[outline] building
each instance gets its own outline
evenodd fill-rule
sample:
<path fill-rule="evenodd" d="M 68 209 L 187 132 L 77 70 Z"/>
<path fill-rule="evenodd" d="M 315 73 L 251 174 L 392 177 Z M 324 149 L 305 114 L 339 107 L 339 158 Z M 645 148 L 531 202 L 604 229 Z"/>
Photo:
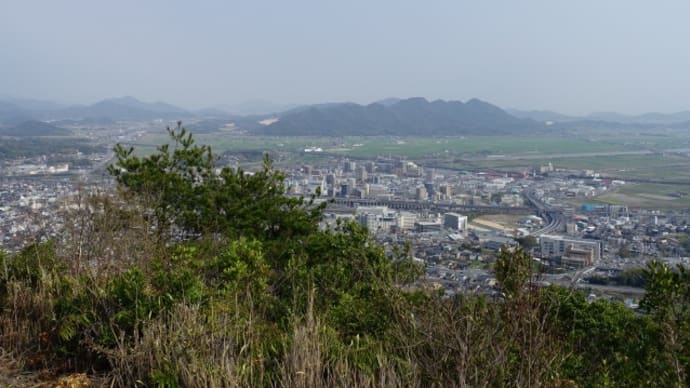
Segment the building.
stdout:
<path fill-rule="evenodd" d="M 345 197 L 347 197 L 349 194 L 351 190 L 351 188 L 349 184 L 345 183 L 340 185 L 340 196 Z"/>
<path fill-rule="evenodd" d="M 440 223 L 434 222 L 417 222 L 413 225 L 415 225 L 415 232 L 419 233 L 430 232 L 435 232 L 440 231 L 442 226 Z"/>
<path fill-rule="evenodd" d="M 570 247 L 566 249 L 565 255 L 560 258 L 561 265 L 580 268 L 591 266 L 594 262 L 592 249 L 586 249 L 578 248 L 574 246 L 570 246 Z"/>
<path fill-rule="evenodd" d="M 426 182 L 428 183 L 424 183 L 424 187 L 428 195 L 428 198 L 431 199 L 435 199 L 436 197 L 436 190 L 434 184 L 431 182 Z"/>
<path fill-rule="evenodd" d="M 370 233 L 375 233 L 379 231 L 389 232 L 393 226 L 397 226 L 398 222 L 398 217 L 397 213 L 386 206 L 380 206 L 366 207 L 362 206 L 357 208 L 355 216 L 358 223 L 363 226 L 366 226 Z"/>
<path fill-rule="evenodd" d="M 428 193 L 425 187 L 421 186 L 423 187 L 417 187 L 415 193 L 415 198 L 418 200 L 423 201 L 428 199 Z"/>
<path fill-rule="evenodd" d="M 366 169 L 365 166 L 357 166 L 355 170 L 355 175 L 356 179 L 360 182 L 366 182 L 367 180 L 368 174 Z"/>
<path fill-rule="evenodd" d="M 441 185 L 439 191 L 443 199 L 448 199 L 452 198 L 452 188 L 451 186 L 446 184 L 447 185 Z"/>
<path fill-rule="evenodd" d="M 416 213 L 401 211 L 398 216 L 398 229 L 403 230 L 411 230 L 415 228 L 415 224 L 418 221 L 418 217 Z"/>
<path fill-rule="evenodd" d="M 347 159 L 344 163 L 343 170 L 346 173 L 354 173 L 355 170 L 357 165 L 356 166 L 356 162 L 348 160 Z"/>
<path fill-rule="evenodd" d="M 444 214 L 444 225 L 443 223 L 444 228 L 459 231 L 466 231 L 467 225 L 468 217 L 457 213 L 450 212 Z"/>
<path fill-rule="evenodd" d="M 586 240 L 554 235 L 542 235 L 540 238 L 541 253 L 543 258 L 560 260 L 562 264 L 581 267 L 591 265 L 596 261 L 600 260 L 602 251 L 601 242 L 597 240 Z"/>
<path fill-rule="evenodd" d="M 406 172 L 406 176 L 413 177 L 422 177 L 424 170 L 421 166 L 416 165 L 415 163 L 407 161 Z"/>
<path fill-rule="evenodd" d="M 373 162 L 369 162 L 365 164 L 366 172 L 372 174 L 376 172 L 376 164 Z"/>

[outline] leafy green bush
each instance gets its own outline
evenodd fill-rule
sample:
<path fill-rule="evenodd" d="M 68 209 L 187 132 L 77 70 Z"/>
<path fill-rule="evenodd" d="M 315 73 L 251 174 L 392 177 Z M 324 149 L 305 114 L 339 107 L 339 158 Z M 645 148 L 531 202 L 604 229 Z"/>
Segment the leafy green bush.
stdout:
<path fill-rule="evenodd" d="M 17 254 L 11 256 L 4 253 L 0 253 L 0 287 L 2 287 L 2 294 L 4 294 L 7 281 L 15 280 L 28 283 L 32 287 L 37 287 L 40 280 L 45 273 L 59 272 L 64 270 L 65 266 L 61 263 L 56 253 L 56 246 L 55 241 L 51 240 L 45 243 L 34 243 L 25 247 Z"/>

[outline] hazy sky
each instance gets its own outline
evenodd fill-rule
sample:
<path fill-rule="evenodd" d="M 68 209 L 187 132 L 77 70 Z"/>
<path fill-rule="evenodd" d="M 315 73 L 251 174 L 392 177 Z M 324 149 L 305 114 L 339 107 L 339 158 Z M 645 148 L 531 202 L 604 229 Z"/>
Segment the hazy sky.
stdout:
<path fill-rule="evenodd" d="M 106 97 L 131 95 L 147 101 L 161 100 L 192 108 L 260 99 L 283 103 L 304 103 L 334 101 L 368 102 L 389 96 L 458 99 L 481 98 L 504 107 L 557 110 L 568 113 L 611 110 L 627 113 L 690 110 L 690 0 L 472 0 L 425 1 L 379 0 L 278 0 L 274 1 L 246 0 L 191 1 L 171 0 L 0 0 L 0 95 L 48 99 L 74 103 L 90 103 Z"/>

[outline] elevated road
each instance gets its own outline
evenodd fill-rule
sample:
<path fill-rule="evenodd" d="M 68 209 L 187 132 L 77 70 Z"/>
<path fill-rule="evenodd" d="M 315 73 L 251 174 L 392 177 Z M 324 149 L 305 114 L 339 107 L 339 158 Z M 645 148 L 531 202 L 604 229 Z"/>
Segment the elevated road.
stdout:
<path fill-rule="evenodd" d="M 525 196 L 531 205 L 536 209 L 538 214 L 546 220 L 547 224 L 542 228 L 531 233 L 537 237 L 541 235 L 554 233 L 562 231 L 565 226 L 565 218 L 562 211 L 544 203 L 538 199 L 536 197 L 532 191 L 526 191 Z"/>
<path fill-rule="evenodd" d="M 532 210 L 528 207 L 516 207 L 496 206 L 474 205 L 461 205 L 450 203 L 440 203 L 425 201 L 397 200 L 371 199 L 335 198 L 333 202 L 329 204 L 329 208 L 355 208 L 359 206 L 386 206 L 392 209 L 401 210 L 424 210 L 444 212 L 474 213 L 493 214 L 527 214 Z"/>

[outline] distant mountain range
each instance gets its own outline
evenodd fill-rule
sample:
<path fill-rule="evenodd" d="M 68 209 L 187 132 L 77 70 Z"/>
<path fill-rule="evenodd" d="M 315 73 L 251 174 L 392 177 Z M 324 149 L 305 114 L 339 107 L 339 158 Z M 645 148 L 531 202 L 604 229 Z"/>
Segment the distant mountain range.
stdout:
<path fill-rule="evenodd" d="M 375 103 L 367 105 L 360 105 L 351 103 L 318 105 L 296 109 L 280 115 L 276 122 L 258 129 L 257 132 L 269 135 L 310 135 L 331 136 L 354 135 L 443 135 L 470 134 L 501 134 L 518 133 L 543 129 L 544 125 L 532 120 L 515 118 L 498 107 L 476 99 L 466 102 L 437 100 L 430 102 L 423 98 L 419 97 L 396 101 L 388 99 L 386 103 Z"/>
<path fill-rule="evenodd" d="M 657 113 L 655 112 L 638 115 L 626 115 L 614 112 L 596 112 L 583 116 L 571 116 L 551 111 L 541 110 L 526 111 L 511 109 L 507 109 L 506 112 L 516 117 L 530 119 L 543 122 L 549 121 L 556 122 L 571 122 L 575 121 L 606 122 L 626 124 L 673 124 L 682 123 L 690 121 L 690 111 L 684 111 L 673 113 Z"/>
<path fill-rule="evenodd" d="M 223 105 L 215 107 L 216 110 L 221 111 L 238 116 L 250 116 L 272 114 L 272 113 L 288 111 L 299 106 L 298 104 L 280 104 L 264 100 L 249 100 L 240 103 L 229 105 Z"/>
<path fill-rule="evenodd" d="M 0 133 L 9 136 L 20 136 L 32 133 L 43 133 L 53 136 L 66 131 L 60 126 L 89 125 L 111 125 L 118 121 L 184 120 L 190 129 L 200 132 L 213 132 L 224 129 L 234 128 L 265 135 L 304 135 L 327 136 L 356 135 L 423 135 L 512 134 L 540 131 L 553 131 L 583 128 L 651 128 L 662 126 L 672 128 L 690 128 L 690 111 L 666 114 L 660 113 L 649 113 L 641 115 L 624 115 L 612 112 L 598 112 L 583 116 L 572 116 L 550 111 L 505 110 L 476 98 L 466 102 L 437 100 L 431 101 L 418 97 L 405 99 L 389 98 L 366 105 L 351 103 L 329 103 L 299 106 L 275 104 L 263 101 L 254 101 L 232 106 L 218 107 L 193 111 L 162 102 L 144 102 L 132 97 L 109 98 L 90 105 L 67 106 L 47 101 L 24 99 L 0 98 Z"/>
<path fill-rule="evenodd" d="M 91 105 L 82 105 L 66 106 L 39 100 L 30 100 L 10 99 L 0 100 L 0 121 L 6 125 L 11 125 L 30 120 L 37 120 L 52 121 L 61 120 L 106 122 L 116 120 L 142 120 L 169 119 L 173 120 L 194 117 L 194 113 L 178 107 L 162 102 L 146 103 L 131 97 L 116 98 L 106 99 Z"/>
<path fill-rule="evenodd" d="M 123 97 L 117 98 L 107 99 L 91 105 L 85 106 L 74 106 L 55 112 L 66 118 L 79 119 L 106 118 L 124 120 L 177 119 L 185 118 L 193 116 L 193 114 L 181 108 L 165 103 L 160 102 L 148 103 L 140 101 L 132 97 Z"/>

